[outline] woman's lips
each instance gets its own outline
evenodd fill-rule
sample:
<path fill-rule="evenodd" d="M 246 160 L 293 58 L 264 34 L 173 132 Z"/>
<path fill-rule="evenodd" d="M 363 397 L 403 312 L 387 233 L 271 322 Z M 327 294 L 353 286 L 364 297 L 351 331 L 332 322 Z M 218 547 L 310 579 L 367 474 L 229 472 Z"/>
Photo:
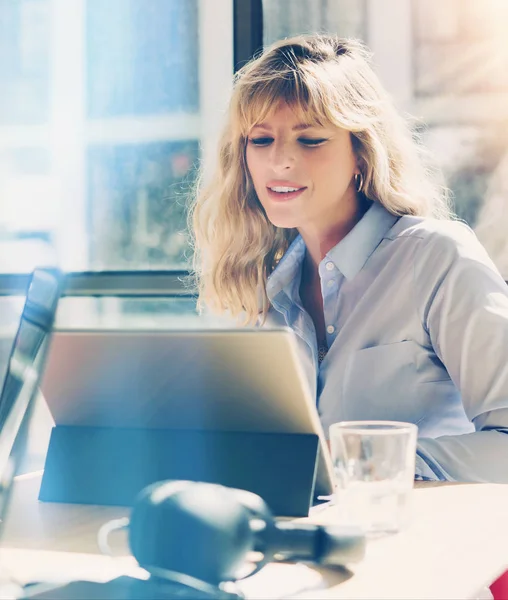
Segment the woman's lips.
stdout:
<path fill-rule="evenodd" d="M 267 188 L 268 195 L 272 200 L 280 202 L 283 201 L 287 201 L 295 198 L 302 194 L 307 188 L 303 187 L 295 191 L 285 192 L 276 192 L 269 188 Z"/>

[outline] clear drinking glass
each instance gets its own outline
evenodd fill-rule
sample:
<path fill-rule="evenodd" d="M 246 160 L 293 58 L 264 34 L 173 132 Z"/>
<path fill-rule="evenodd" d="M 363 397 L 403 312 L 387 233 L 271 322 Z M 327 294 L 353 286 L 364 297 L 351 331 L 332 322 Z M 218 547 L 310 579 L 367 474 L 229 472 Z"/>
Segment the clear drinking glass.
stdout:
<path fill-rule="evenodd" d="M 336 500 L 339 522 L 358 525 L 368 533 L 380 534 L 397 532 L 407 524 L 410 516 L 410 502 L 414 479 L 417 432 L 416 424 L 391 421 L 352 421 L 333 424 L 330 428 L 330 442 L 332 459 L 337 479 Z"/>

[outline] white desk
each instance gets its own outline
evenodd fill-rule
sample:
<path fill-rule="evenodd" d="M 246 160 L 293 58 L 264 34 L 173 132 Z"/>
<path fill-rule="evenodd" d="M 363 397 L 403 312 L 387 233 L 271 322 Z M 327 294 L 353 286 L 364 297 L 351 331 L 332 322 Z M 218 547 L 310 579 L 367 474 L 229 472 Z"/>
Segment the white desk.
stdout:
<path fill-rule="evenodd" d="M 476 593 L 496 579 L 508 566 L 508 485 L 446 485 L 417 488 L 414 495 L 414 516 L 412 524 L 406 532 L 369 542 L 365 561 L 351 568 L 352 573 L 313 569 L 300 565 L 269 565 L 258 574 L 243 583 L 242 588 L 249 598 L 275 598 L 307 587 L 306 598 L 387 598 L 391 599 L 428 598 L 474 598 Z M 126 515 L 127 510 L 119 508 L 38 503 L 37 496 L 41 474 L 22 477 L 16 482 L 0 552 L 0 564 L 19 580 L 24 581 L 51 577 L 64 581 L 71 578 L 86 578 L 103 582 L 121 574 L 140 573 L 128 553 L 124 539 L 115 540 L 115 550 L 122 556 L 116 559 L 100 556 L 96 541 L 96 533 L 100 525 L 110 519 Z M 328 508 L 314 515 L 311 520 L 321 523 L 334 522 L 334 508 Z"/>

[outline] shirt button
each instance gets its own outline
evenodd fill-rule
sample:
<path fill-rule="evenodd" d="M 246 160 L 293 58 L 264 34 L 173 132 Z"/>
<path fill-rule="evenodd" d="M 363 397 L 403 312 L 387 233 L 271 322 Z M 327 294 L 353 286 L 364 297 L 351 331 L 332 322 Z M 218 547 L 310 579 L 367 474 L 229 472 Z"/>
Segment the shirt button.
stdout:
<path fill-rule="evenodd" d="M 328 334 L 333 334 L 335 331 L 335 327 L 331 325 L 330 325 L 326 327 Z"/>
<path fill-rule="evenodd" d="M 334 283 L 335 285 L 335 280 L 332 279 L 327 282 L 327 287 L 329 288 L 333 287 Z"/>
<path fill-rule="evenodd" d="M 334 265 L 333 262 L 330 261 L 325 264 L 327 270 L 330 271 L 334 269 Z"/>

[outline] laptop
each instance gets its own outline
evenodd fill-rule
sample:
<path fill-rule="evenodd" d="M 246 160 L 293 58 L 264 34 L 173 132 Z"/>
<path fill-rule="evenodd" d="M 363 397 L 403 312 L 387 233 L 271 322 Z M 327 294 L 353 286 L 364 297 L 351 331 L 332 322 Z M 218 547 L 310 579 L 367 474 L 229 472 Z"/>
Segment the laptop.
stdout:
<path fill-rule="evenodd" d="M 231 465 L 229 473 L 220 472 L 214 482 L 251 490 L 273 500 L 272 509 L 285 516 L 302 516 L 309 507 L 307 492 L 314 496 L 331 494 L 333 487 L 333 468 L 317 410 L 300 363 L 294 334 L 289 328 L 181 329 L 80 330 L 60 329 L 54 331 L 41 389 L 55 423 L 39 499 L 53 501 L 123 504 L 120 470 L 135 463 L 146 474 L 146 481 L 140 477 L 135 485 L 148 484 L 148 477 L 182 479 L 213 480 L 213 476 L 203 471 L 208 455 L 204 450 L 192 466 L 184 468 L 180 457 L 170 466 L 171 455 L 189 456 L 197 446 L 206 447 L 213 432 L 221 432 L 229 450 L 220 452 L 221 466 Z M 88 478 L 81 491 L 71 477 L 73 471 L 97 474 L 104 468 L 103 478 L 107 481 L 106 464 L 116 478 L 113 490 Z M 313 451 L 304 449 L 305 438 L 314 438 L 314 463 L 309 467 L 316 476 L 314 482 L 303 478 L 304 463 Z M 266 456 L 280 461 L 278 467 L 268 465 L 273 474 L 262 483 L 247 476 L 264 467 Z M 152 463 L 140 465 L 145 456 L 163 456 L 165 465 L 158 469 Z M 163 445 L 148 450 L 148 434 L 140 433 L 140 428 Z M 104 431 L 118 442 L 104 442 Z M 302 494 L 301 507 L 296 507 L 296 494 Z M 289 449 L 299 438 L 303 444 L 299 448 Z M 245 452 L 241 458 L 235 450 L 241 446 Z M 114 454 L 119 457 L 117 467 L 112 463 Z M 264 451 L 265 461 L 254 459 Z M 252 450 L 245 446 L 250 435 Z M 69 475 L 66 483 L 62 476 L 67 470 Z M 275 446 L 278 435 L 282 446 Z"/>
<path fill-rule="evenodd" d="M 23 308 L 6 365 L 2 365 L 4 375 L 0 397 L 0 523 L 4 523 L 8 515 L 8 508 L 13 479 L 25 455 L 29 425 L 48 346 L 47 342 L 52 328 L 62 283 L 62 274 L 56 269 L 41 269 L 34 270 L 30 277 Z M 3 340 L 7 331 L 3 327 Z"/>

